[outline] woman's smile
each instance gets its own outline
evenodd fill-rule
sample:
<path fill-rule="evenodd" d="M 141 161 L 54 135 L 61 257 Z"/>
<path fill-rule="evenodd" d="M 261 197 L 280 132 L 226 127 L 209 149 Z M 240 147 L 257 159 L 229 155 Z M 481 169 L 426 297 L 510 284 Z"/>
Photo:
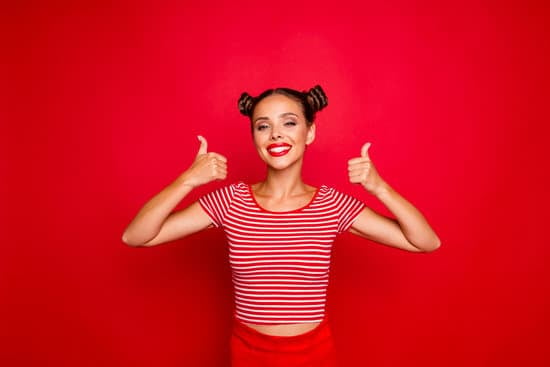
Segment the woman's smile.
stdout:
<path fill-rule="evenodd" d="M 278 143 L 274 144 L 270 144 L 267 148 L 268 153 L 272 156 L 274 157 L 278 157 L 286 155 L 292 148 L 292 146 L 288 144 L 284 143 Z"/>

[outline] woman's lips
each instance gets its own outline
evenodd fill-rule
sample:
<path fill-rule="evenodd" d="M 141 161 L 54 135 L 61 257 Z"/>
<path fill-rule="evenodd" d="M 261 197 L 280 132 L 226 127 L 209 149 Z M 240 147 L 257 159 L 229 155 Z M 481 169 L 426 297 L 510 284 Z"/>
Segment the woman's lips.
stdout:
<path fill-rule="evenodd" d="M 291 149 L 291 145 L 287 144 L 272 144 L 267 147 L 267 149 L 268 153 L 272 156 L 277 157 L 286 155 L 289 151 Z"/>

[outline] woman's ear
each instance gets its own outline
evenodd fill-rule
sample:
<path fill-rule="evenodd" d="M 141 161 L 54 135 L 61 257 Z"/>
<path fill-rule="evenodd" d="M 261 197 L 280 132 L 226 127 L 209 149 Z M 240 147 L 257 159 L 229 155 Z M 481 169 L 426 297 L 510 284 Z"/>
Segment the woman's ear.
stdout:
<path fill-rule="evenodd" d="M 315 123 L 313 123 L 309 126 L 306 139 L 306 145 L 308 145 L 312 143 L 314 141 L 315 137 L 316 126 Z"/>

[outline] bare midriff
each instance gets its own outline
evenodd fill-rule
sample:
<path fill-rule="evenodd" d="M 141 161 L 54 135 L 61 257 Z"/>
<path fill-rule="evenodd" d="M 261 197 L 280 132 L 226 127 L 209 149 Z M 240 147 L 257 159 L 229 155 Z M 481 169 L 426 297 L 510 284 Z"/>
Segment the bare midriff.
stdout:
<path fill-rule="evenodd" d="M 321 323 L 318 322 L 316 323 L 310 323 L 288 324 L 263 325 L 244 323 L 248 326 L 256 330 L 261 333 L 274 336 L 293 336 L 302 334 L 307 332 L 313 329 Z"/>

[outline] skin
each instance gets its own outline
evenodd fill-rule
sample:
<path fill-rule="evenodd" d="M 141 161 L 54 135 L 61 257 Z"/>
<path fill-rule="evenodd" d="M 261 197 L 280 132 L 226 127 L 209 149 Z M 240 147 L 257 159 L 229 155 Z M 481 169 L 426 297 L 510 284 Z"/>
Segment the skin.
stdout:
<path fill-rule="evenodd" d="M 283 95 L 272 95 L 257 103 L 252 117 L 253 129 L 252 137 L 259 156 L 265 163 L 267 171 L 265 180 L 251 185 L 253 194 L 259 205 L 270 211 L 289 211 L 308 205 L 317 189 L 303 182 L 301 175 L 304 156 L 307 146 L 315 141 L 315 124 L 308 125 L 298 102 Z M 180 211 L 173 211 L 176 205 L 194 188 L 215 180 L 224 180 L 227 176 L 227 159 L 218 153 L 208 152 L 207 140 L 199 135 L 200 146 L 193 164 L 174 181 L 145 204 L 124 232 L 122 241 L 131 246 L 148 247 L 172 241 L 213 226 L 208 216 L 197 201 Z M 365 207 L 349 229 L 351 233 L 381 244 L 413 252 L 430 252 L 440 247 L 440 240 L 422 214 L 409 202 L 390 186 L 379 174 L 369 154 L 371 143 L 367 142 L 360 148 L 360 155 L 348 160 L 348 174 L 350 183 L 358 184 L 384 204 L 396 218 L 389 218 Z M 320 323 L 268 325 L 247 324 L 248 326 L 268 335 L 288 336 L 301 334 L 314 328 Z M 285 156 L 273 157 L 267 152 L 268 144 L 284 142 L 293 146 Z"/>

